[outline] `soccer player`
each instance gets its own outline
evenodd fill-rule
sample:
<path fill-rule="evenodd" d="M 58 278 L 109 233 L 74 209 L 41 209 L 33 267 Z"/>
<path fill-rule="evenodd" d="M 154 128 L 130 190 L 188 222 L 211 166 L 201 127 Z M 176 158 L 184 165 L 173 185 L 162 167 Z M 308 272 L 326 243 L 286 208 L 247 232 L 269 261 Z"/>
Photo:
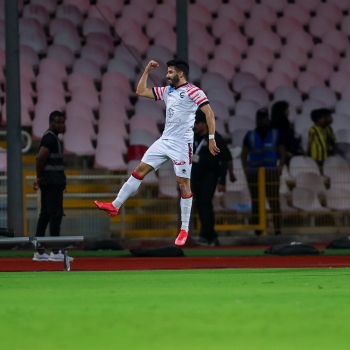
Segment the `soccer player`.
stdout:
<path fill-rule="evenodd" d="M 166 77 L 170 86 L 149 88 L 147 82 L 150 71 L 157 68 L 159 64 L 152 60 L 147 65 L 141 77 L 136 90 L 137 95 L 157 100 L 163 100 L 166 105 L 166 117 L 165 128 L 161 137 L 151 145 L 144 155 L 139 165 L 135 168 L 130 177 L 120 190 L 115 200 L 110 203 L 94 202 L 98 208 L 105 211 L 111 216 L 116 216 L 120 208 L 129 196 L 136 192 L 145 176 L 152 170 L 156 170 L 168 160 L 172 161 L 181 196 L 180 202 L 181 212 L 181 229 L 174 243 L 180 246 L 186 244 L 192 204 L 192 194 L 190 184 L 190 179 L 192 163 L 193 129 L 196 111 L 199 107 L 205 114 L 209 132 L 209 152 L 216 156 L 220 151 L 215 142 L 215 118 L 207 97 L 201 89 L 187 82 L 189 67 L 186 61 L 179 59 L 167 61 L 168 68 Z"/>

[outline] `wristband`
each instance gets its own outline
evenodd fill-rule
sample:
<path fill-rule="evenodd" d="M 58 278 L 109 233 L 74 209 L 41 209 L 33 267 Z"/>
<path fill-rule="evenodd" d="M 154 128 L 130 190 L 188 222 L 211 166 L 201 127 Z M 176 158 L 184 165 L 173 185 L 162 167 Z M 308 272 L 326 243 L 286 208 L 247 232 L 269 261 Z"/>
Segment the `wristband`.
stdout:
<path fill-rule="evenodd" d="M 214 136 L 214 134 L 209 134 L 208 139 L 211 140 L 209 139 L 214 139 L 215 134 Z"/>

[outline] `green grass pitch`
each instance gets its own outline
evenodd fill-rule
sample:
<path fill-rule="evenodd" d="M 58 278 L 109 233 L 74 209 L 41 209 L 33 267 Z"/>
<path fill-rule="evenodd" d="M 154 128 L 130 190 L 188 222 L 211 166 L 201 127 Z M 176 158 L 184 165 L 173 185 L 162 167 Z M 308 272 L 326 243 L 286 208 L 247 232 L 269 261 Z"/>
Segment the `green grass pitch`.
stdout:
<path fill-rule="evenodd" d="M 154 350 L 181 349 L 325 349 L 349 349 L 350 287 L 350 269 L 236 269 L 214 270 L 93 272 L 0 273 L 0 349 L 150 349 Z"/>

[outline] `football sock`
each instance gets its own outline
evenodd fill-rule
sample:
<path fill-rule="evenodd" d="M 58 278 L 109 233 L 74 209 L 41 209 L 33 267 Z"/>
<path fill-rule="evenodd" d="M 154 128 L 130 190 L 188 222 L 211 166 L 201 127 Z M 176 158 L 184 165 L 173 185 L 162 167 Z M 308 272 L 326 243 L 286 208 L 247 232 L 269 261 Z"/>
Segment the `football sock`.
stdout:
<path fill-rule="evenodd" d="M 181 196 L 180 202 L 181 214 L 181 223 L 182 221 L 181 229 L 182 229 L 188 232 L 189 228 L 189 224 L 191 211 L 193 195 L 192 196 L 192 192 L 189 196 L 185 197 Z"/>
<path fill-rule="evenodd" d="M 124 184 L 120 190 L 117 197 L 116 198 L 112 203 L 112 204 L 115 208 L 119 209 L 126 200 L 133 194 L 137 191 L 143 179 L 134 172 L 133 172 L 131 176 L 129 178 Z"/>

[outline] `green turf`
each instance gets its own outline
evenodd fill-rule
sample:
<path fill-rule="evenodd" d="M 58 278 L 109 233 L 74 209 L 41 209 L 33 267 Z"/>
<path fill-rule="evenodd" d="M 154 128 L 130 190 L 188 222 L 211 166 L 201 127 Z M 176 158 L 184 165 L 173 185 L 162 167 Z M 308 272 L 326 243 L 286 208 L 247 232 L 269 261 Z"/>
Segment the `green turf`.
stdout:
<path fill-rule="evenodd" d="M 0 295 L 1 349 L 8 349 L 146 349 L 158 350 L 177 349 L 248 349 L 303 349 L 308 350 L 319 349 L 349 349 L 348 322 L 350 315 L 350 269 L 250 269 L 120 272 L 98 272 L 0 273 Z"/>
<path fill-rule="evenodd" d="M 264 249 L 221 249 L 201 249 L 183 249 L 185 256 L 193 257 L 208 256 L 267 256 L 269 255 L 264 253 Z M 92 251 L 77 250 L 75 251 L 69 251 L 69 255 L 76 257 L 132 257 L 133 255 L 127 250 L 115 251 L 110 250 Z M 17 250 L 9 251 L 0 251 L 0 258 L 33 257 L 33 250 Z M 350 249 L 321 249 L 322 255 L 350 255 Z"/>

